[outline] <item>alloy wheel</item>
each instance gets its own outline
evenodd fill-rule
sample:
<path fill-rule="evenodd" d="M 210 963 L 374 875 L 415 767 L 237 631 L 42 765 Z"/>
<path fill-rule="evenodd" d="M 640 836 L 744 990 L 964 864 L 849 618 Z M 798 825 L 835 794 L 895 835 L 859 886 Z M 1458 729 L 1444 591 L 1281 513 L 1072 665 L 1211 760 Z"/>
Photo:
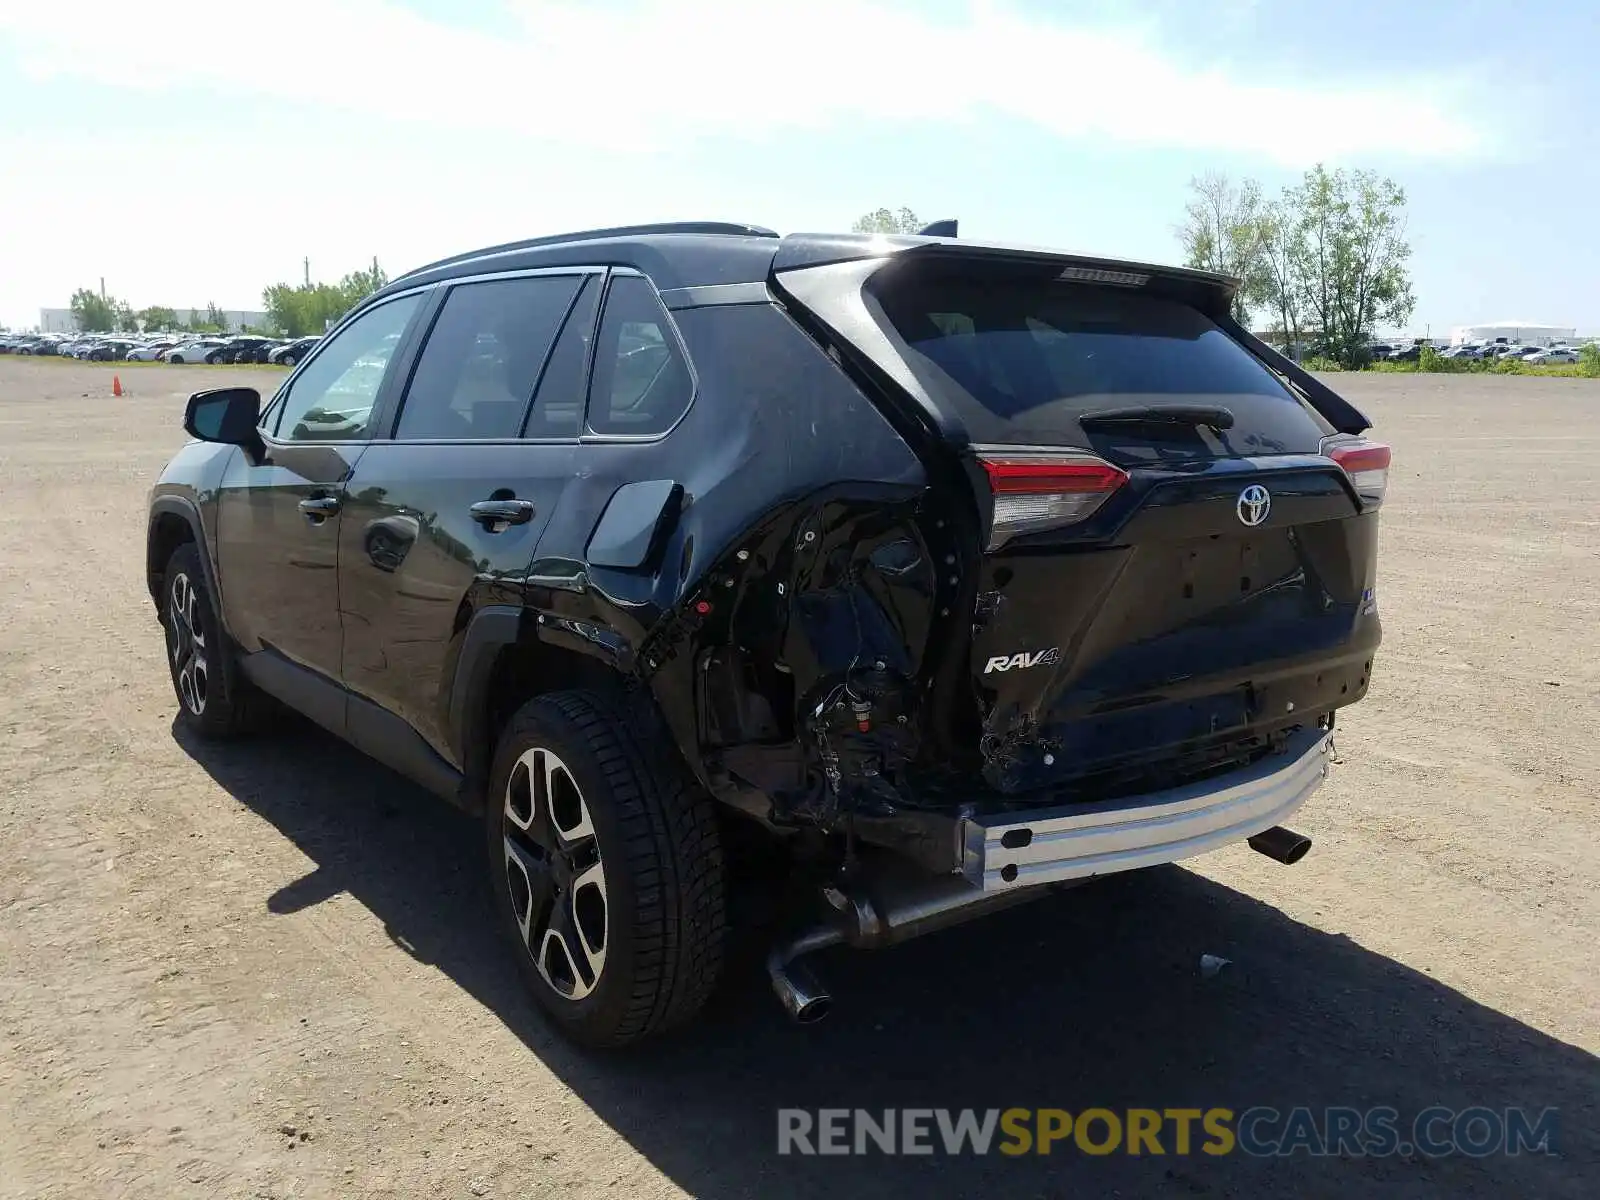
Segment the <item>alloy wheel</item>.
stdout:
<path fill-rule="evenodd" d="M 504 799 L 502 826 L 505 868 L 513 913 L 524 944 L 542 978 L 558 994 L 570 1000 L 582 1000 L 597 986 L 605 965 L 609 909 L 601 851 L 589 809 L 574 776 L 560 758 L 546 748 L 534 747 L 522 753 L 510 772 Z"/>
<path fill-rule="evenodd" d="M 208 695 L 209 673 L 206 641 L 198 607 L 203 601 L 187 574 L 180 572 L 174 575 L 169 586 L 168 627 L 169 653 L 178 691 L 186 707 L 197 717 L 204 714 Z"/>

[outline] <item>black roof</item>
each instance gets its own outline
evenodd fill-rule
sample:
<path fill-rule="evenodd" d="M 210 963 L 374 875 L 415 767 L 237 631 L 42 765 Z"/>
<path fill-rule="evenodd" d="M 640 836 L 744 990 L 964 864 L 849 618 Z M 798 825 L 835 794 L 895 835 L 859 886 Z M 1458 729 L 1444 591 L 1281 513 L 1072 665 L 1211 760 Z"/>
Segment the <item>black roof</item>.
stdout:
<path fill-rule="evenodd" d="M 629 265 L 647 273 L 661 289 L 765 280 L 780 241 L 778 233 L 760 226 L 713 222 L 682 222 L 607 228 L 538 237 L 467 252 L 422 266 L 393 280 L 379 295 L 437 281 L 482 273 L 564 266 Z"/>
<path fill-rule="evenodd" d="M 808 233 L 783 236 L 762 226 L 716 222 L 680 222 L 614 227 L 537 237 L 466 252 L 412 270 L 392 281 L 379 296 L 429 283 L 486 273 L 568 266 L 626 265 L 646 273 L 661 290 L 765 281 L 772 272 L 870 257 L 893 256 L 922 260 L 946 258 L 1056 270 L 1068 265 L 1084 270 L 1131 271 L 1152 274 L 1205 298 L 1202 307 L 1227 306 L 1239 282 L 1228 277 L 1192 270 L 1080 255 L 1021 245 L 977 242 L 948 236 Z"/>

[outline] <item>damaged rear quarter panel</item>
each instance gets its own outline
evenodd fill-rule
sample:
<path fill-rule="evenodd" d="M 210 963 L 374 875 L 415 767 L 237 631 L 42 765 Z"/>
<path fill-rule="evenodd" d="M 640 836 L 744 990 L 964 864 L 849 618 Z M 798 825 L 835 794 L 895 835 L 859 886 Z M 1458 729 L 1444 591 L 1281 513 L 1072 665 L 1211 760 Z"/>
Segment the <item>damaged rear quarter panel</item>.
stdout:
<path fill-rule="evenodd" d="M 648 685 L 685 759 L 701 779 L 719 790 L 737 746 L 754 741 L 799 768 L 802 708 L 818 689 L 882 659 L 885 670 L 910 679 L 921 666 L 933 604 L 932 567 L 915 520 L 927 494 L 927 476 L 916 454 L 844 372 L 778 306 L 745 304 L 677 310 L 673 315 L 697 372 L 697 394 L 685 418 L 667 437 L 651 442 L 586 442 L 530 577 L 533 607 L 556 618 L 540 628 L 591 628 L 591 640 Z M 668 480 L 682 486 L 682 510 L 653 561 L 637 571 L 600 566 L 584 559 L 595 518 L 620 486 L 644 480 Z"/>

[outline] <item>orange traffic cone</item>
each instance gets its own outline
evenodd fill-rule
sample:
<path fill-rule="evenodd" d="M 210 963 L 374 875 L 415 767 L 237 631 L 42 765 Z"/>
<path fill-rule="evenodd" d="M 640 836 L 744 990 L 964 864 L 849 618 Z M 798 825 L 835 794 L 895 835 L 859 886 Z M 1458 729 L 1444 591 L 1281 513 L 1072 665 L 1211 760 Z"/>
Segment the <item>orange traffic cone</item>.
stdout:
<path fill-rule="evenodd" d="M 118 398 L 122 397 L 123 393 L 122 385 L 120 383 L 120 377 L 114 374 L 113 385 L 113 396 Z"/>

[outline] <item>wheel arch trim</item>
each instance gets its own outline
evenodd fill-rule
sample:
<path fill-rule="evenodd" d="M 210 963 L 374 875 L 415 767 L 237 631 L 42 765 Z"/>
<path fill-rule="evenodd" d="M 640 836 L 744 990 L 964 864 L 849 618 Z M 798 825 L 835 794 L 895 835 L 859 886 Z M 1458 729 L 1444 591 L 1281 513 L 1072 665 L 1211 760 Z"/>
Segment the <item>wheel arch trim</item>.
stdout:
<path fill-rule="evenodd" d="M 165 561 L 155 562 L 153 556 L 156 540 L 156 530 L 163 516 L 175 515 L 184 521 L 191 533 L 191 539 L 197 548 L 208 599 L 218 627 L 227 633 L 218 578 L 198 505 L 187 497 L 171 494 L 163 494 L 154 498 L 150 505 L 147 526 L 147 582 L 152 585 L 166 566 Z M 160 601 L 158 590 L 152 586 L 151 594 L 159 609 Z"/>

